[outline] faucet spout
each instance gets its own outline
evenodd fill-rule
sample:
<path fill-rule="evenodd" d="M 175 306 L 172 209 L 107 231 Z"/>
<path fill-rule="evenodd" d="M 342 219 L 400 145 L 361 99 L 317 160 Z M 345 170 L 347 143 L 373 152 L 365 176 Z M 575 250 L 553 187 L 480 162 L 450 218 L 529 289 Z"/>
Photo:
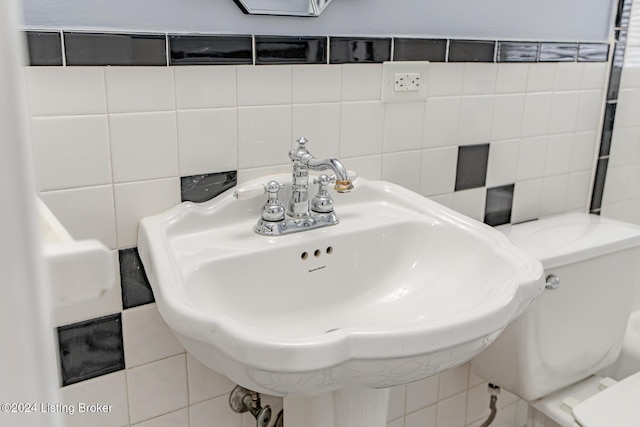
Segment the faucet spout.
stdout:
<path fill-rule="evenodd" d="M 348 170 L 340 160 L 333 158 L 320 160 L 313 157 L 307 161 L 307 167 L 312 170 L 319 171 L 330 169 L 336 174 L 336 180 L 334 188 L 338 193 L 349 193 L 354 187 L 348 173 Z"/>

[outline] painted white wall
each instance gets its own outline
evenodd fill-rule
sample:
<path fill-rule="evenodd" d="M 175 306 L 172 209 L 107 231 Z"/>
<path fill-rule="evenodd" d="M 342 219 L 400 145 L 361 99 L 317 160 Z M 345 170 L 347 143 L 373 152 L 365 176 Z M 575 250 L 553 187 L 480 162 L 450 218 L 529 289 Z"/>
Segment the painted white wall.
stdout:
<path fill-rule="evenodd" d="M 18 31 L 18 0 L 0 1 L 0 55 L 3 59 L 0 63 L 0 137 L 0 195 L 3 201 L 0 212 L 0 286 L 3 292 L 0 301 L 0 339 L 3 343 L 0 359 L 0 403 L 57 403 L 55 356 L 49 306 L 50 302 L 43 272 L 35 213 L 35 188 L 31 160 L 31 152 L 26 136 L 27 113 L 23 78 L 19 65 L 23 63 L 24 51 L 21 35 Z M 57 414 L 30 413 L 6 413 L 4 409 L 0 414 L 0 425 L 18 425 L 26 427 L 60 426 Z"/>
<path fill-rule="evenodd" d="M 312 35 L 403 35 L 482 39 L 505 39 L 555 41 L 607 41 L 613 17 L 613 0 L 467 0 L 462 2 L 447 0 L 334 0 L 319 18 L 283 17 L 244 15 L 232 0 L 108 0 L 88 2 L 84 0 L 23 0 L 26 27 L 37 29 L 71 29 L 179 32 Z"/>

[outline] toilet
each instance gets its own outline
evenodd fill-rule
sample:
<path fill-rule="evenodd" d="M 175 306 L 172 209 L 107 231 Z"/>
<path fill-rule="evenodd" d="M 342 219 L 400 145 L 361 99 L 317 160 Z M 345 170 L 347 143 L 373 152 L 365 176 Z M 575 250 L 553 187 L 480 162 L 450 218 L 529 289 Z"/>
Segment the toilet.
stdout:
<path fill-rule="evenodd" d="M 613 364 L 620 354 L 629 317 L 635 287 L 640 285 L 640 227 L 634 225 L 583 213 L 570 213 L 519 224 L 498 227 L 516 245 L 529 252 L 542 261 L 547 277 L 547 289 L 484 351 L 471 361 L 472 369 L 478 376 L 515 394 L 559 425 L 565 427 L 640 427 L 640 374 L 634 374 L 619 382 L 595 374 Z"/>
<path fill-rule="evenodd" d="M 630 314 L 626 331 L 624 336 L 622 348 L 620 355 L 615 363 L 600 372 L 601 375 L 608 376 L 617 380 L 621 380 L 635 373 L 640 371 L 640 310 L 636 310 Z"/>

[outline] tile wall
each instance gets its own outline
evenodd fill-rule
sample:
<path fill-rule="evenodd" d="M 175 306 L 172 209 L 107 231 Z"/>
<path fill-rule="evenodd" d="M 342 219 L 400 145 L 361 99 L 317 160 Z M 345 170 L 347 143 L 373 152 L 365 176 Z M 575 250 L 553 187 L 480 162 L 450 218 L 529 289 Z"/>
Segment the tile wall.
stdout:
<path fill-rule="evenodd" d="M 25 69 L 38 193 L 75 238 L 96 238 L 108 245 L 120 261 L 120 286 L 98 303 L 76 308 L 59 322 L 62 401 L 69 404 L 91 401 L 113 406 L 108 414 L 67 414 L 68 426 L 223 427 L 253 426 L 253 420 L 232 413 L 226 397 L 233 384 L 187 355 L 161 319 L 135 249 L 138 220 L 186 200 L 202 200 L 247 179 L 288 169 L 287 153 L 299 135 L 309 138 L 309 149 L 318 156 L 339 156 L 349 168 L 366 178 L 390 180 L 490 225 L 531 220 L 544 215 L 588 208 L 608 75 L 607 45 L 598 45 L 592 61 L 590 44 L 397 40 L 401 60 L 430 58 L 427 102 L 381 104 L 382 60 L 393 58 L 392 39 L 367 40 L 342 50 L 338 47 L 350 40 L 332 37 L 320 60 L 298 66 L 300 56 L 287 49 L 285 65 L 151 65 L 158 59 L 138 43 L 158 51 L 156 37 L 134 42 L 145 54 L 145 66 L 83 65 L 83 56 L 59 55 L 48 49 Z M 467 427 L 480 425 L 489 412 L 486 384 L 465 365 L 441 375 L 392 389 L 388 427 Z M 494 426 L 521 427 L 526 421 L 526 405 L 504 390 L 499 399 L 500 412 Z M 35 34 L 31 36 L 55 43 L 60 41 L 60 33 Z M 191 58 L 198 64 L 224 60 L 224 55 Z M 169 49 L 168 63 L 186 58 L 175 49 Z M 313 38 L 314 53 L 326 44 Z M 233 42 L 234 52 L 247 51 Z M 77 49 L 85 49 L 79 36 Z M 273 53 L 263 56 L 274 63 Z"/>

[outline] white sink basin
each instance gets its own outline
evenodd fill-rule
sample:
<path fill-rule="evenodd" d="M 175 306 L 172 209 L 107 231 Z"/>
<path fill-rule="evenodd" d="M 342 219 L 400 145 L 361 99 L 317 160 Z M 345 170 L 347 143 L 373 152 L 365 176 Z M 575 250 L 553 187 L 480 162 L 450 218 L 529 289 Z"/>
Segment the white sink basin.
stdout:
<path fill-rule="evenodd" d="M 544 288 L 542 264 L 512 245 L 502 233 L 396 185 L 357 178 L 355 192 L 334 195 L 339 225 L 276 237 L 259 236 L 253 230 L 265 198 L 237 201 L 230 190 L 205 204 L 183 203 L 161 214 L 145 218 L 141 223 L 138 247 L 161 315 L 189 353 L 206 365 L 247 388 L 274 395 L 309 396 L 352 386 L 384 388 L 430 376 L 464 363 L 485 348 Z M 259 182 L 291 180 L 286 175 L 259 178 Z"/>

